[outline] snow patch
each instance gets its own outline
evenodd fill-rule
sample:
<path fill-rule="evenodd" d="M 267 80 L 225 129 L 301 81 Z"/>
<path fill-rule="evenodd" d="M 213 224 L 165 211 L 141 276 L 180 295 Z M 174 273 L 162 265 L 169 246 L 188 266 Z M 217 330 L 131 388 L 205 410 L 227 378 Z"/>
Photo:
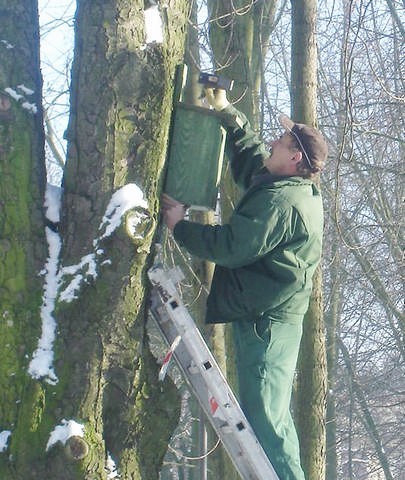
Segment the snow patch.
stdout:
<path fill-rule="evenodd" d="M 8 87 L 4 89 L 4 90 L 8 95 L 17 101 L 18 101 L 23 98 L 24 98 L 24 96 L 19 94 L 13 89 L 9 87 Z"/>
<path fill-rule="evenodd" d="M 73 277 L 66 287 L 61 292 L 59 296 L 59 301 L 69 303 L 76 299 L 81 287 L 84 282 L 88 283 L 90 280 L 94 280 L 98 277 L 97 270 L 97 266 L 96 253 L 86 255 L 82 258 L 79 264 L 65 267 L 61 270 L 61 279 L 69 276 Z"/>
<path fill-rule="evenodd" d="M 163 43 L 163 28 L 162 21 L 158 6 L 154 5 L 149 8 L 144 10 L 145 25 L 146 39 L 146 44 L 155 43 Z"/>
<path fill-rule="evenodd" d="M 108 452 L 105 469 L 107 474 L 107 479 L 119 479 L 120 477 L 117 467 L 109 452 Z"/>
<path fill-rule="evenodd" d="M 62 188 L 58 186 L 48 183 L 45 193 L 45 200 L 44 204 L 45 210 L 45 214 L 47 219 L 54 223 L 58 223 L 60 220 L 60 212 L 62 192 Z"/>
<path fill-rule="evenodd" d="M 46 446 L 46 451 L 47 451 L 58 442 L 60 442 L 64 445 L 69 438 L 73 436 L 84 437 L 84 425 L 80 424 L 73 420 L 66 421 L 64 418 L 61 422 L 61 425 L 56 426 L 54 430 L 50 434 L 50 436 Z"/>
<path fill-rule="evenodd" d="M 49 257 L 45 266 L 45 278 L 44 285 L 43 302 L 41 307 L 42 331 L 37 348 L 34 353 L 28 369 L 29 374 L 35 379 L 44 378 L 49 384 L 55 384 L 58 380 L 52 366 L 54 357 L 53 346 L 55 339 L 56 322 L 53 316 L 53 312 L 55 308 L 55 302 L 58 291 L 58 264 L 61 247 L 61 239 L 57 233 L 46 227 L 45 231 L 48 244 Z"/>
<path fill-rule="evenodd" d="M 107 207 L 105 214 L 99 227 L 99 231 L 105 229 L 104 233 L 94 242 L 95 247 L 103 239 L 109 236 L 114 232 L 116 228 L 120 226 L 122 216 L 129 210 L 133 208 L 140 207 L 147 209 L 148 205 L 143 196 L 142 190 L 135 184 L 127 184 L 116 192 L 113 195 Z"/>
<path fill-rule="evenodd" d="M 35 114 L 36 114 L 38 110 L 36 106 L 36 104 L 25 101 L 21 104 L 23 108 L 29 111 L 30 113 Z"/>
<path fill-rule="evenodd" d="M 0 432 L 0 453 L 5 451 L 7 448 L 8 440 L 11 435 L 11 431 L 7 430 L 5 430 Z M 112 476 L 111 478 L 113 478 Z"/>
<path fill-rule="evenodd" d="M 99 245 L 100 241 L 111 235 L 121 224 L 122 216 L 130 209 L 140 207 L 147 209 L 148 205 L 144 198 L 142 190 L 135 184 L 127 184 L 113 194 L 100 224 L 99 229 L 103 234 L 93 242 L 94 252 L 83 256 L 78 264 L 65 267 L 59 267 L 59 256 L 62 244 L 59 234 L 46 226 L 46 236 L 48 244 L 48 259 L 44 269 L 41 274 L 45 274 L 43 298 L 41 309 L 42 331 L 37 348 L 33 354 L 28 371 L 33 378 L 43 379 L 50 384 L 56 384 L 58 380 L 53 368 L 53 362 L 54 356 L 53 347 L 56 336 L 56 321 L 53 315 L 56 299 L 62 302 L 70 302 L 77 298 L 83 284 L 87 283 L 91 280 L 96 280 L 98 275 L 97 269 L 99 264 L 103 265 L 112 264 L 109 259 L 102 258 L 104 251 Z M 48 184 L 45 196 L 46 217 L 53 223 L 58 223 L 62 189 Z"/>
<path fill-rule="evenodd" d="M 0 44 L 3 44 L 6 48 L 7 49 L 12 49 L 15 47 L 7 41 L 5 40 L 0 40 Z"/>
<path fill-rule="evenodd" d="M 3 90 L 9 95 L 9 96 L 18 102 L 18 101 L 23 100 L 21 104 L 22 107 L 28 111 L 33 114 L 36 114 L 38 110 L 36 105 L 35 103 L 31 103 L 26 100 L 24 95 L 17 93 L 17 91 L 10 87 L 8 87 Z M 31 95 L 35 92 L 34 91 L 30 89 L 29 89 L 23 85 L 20 85 L 16 88 L 18 88 L 26 94 Z"/>
<path fill-rule="evenodd" d="M 24 95 L 33 95 L 34 93 L 35 92 L 31 89 L 27 88 L 24 84 L 21 84 L 16 87 L 24 93 Z"/>

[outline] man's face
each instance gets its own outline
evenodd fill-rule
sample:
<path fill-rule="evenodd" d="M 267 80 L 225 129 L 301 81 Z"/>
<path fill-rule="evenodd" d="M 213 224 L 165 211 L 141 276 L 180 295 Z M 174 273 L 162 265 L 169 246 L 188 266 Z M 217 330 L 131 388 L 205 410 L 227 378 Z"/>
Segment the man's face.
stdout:
<path fill-rule="evenodd" d="M 286 132 L 271 143 L 271 155 L 264 161 L 264 165 L 271 174 L 280 176 L 285 175 L 292 175 L 296 174 L 296 163 L 301 159 L 301 155 L 297 148 L 295 147 L 293 139 L 290 133 Z"/>

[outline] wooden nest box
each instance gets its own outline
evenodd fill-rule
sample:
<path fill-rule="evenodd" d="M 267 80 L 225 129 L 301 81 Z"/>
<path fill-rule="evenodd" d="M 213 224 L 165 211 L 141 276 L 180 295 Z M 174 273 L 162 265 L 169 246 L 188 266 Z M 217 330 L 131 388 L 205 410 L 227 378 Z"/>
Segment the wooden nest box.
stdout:
<path fill-rule="evenodd" d="M 226 136 L 226 132 L 221 123 L 222 115 L 210 109 L 184 103 L 181 99 L 188 68 L 184 65 L 179 68 L 177 75 L 174 110 L 172 116 L 171 135 L 169 147 L 168 166 L 164 190 L 168 195 L 185 204 L 195 208 L 210 209 L 215 209 L 217 200 L 222 169 Z"/>

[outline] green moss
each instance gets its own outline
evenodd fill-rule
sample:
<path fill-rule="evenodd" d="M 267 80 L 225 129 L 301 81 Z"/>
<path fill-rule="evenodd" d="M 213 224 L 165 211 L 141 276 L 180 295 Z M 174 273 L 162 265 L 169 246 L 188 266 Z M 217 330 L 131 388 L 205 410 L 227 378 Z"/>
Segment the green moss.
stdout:
<path fill-rule="evenodd" d="M 23 397 L 18 412 L 18 418 L 16 427 L 13 431 L 10 446 L 10 451 L 15 461 L 18 462 L 22 460 L 21 465 L 29 458 L 35 459 L 42 456 L 41 453 L 42 448 L 37 438 L 36 433 L 41 422 L 45 405 L 45 393 L 43 388 L 39 382 L 28 380 L 24 390 Z"/>
<path fill-rule="evenodd" d="M 1 366 L 0 373 L 0 389 L 2 397 L 0 408 L 1 416 L 0 414 L 1 421 L 0 428 L 11 428 L 15 421 L 15 417 L 17 408 L 16 401 L 21 400 L 20 389 L 18 384 L 21 379 L 20 370 L 20 357 L 18 354 L 18 346 L 15 339 L 16 333 L 15 319 L 7 309 L 6 311 L 0 312 L 0 362 Z"/>
<path fill-rule="evenodd" d="M 157 380 L 158 368 L 145 343 L 144 314 L 147 263 L 151 261 L 143 251 L 140 255 L 126 237 L 119 233 L 105 243 L 113 266 L 104 266 L 96 282 L 84 288 L 78 301 L 59 307 L 57 314 L 59 339 L 55 351 L 55 369 L 60 382 L 54 386 L 42 385 L 38 382 L 30 382 L 26 394 L 27 401 L 21 411 L 21 420 L 13 453 L 27 456 L 35 465 L 44 464 L 43 469 L 56 474 L 66 461 L 59 446 L 46 454 L 44 450 L 50 432 L 65 417 L 86 423 L 85 439 L 91 449 L 85 459 L 71 466 L 71 478 L 104 479 L 104 439 L 110 434 L 112 445 L 117 451 L 123 478 L 152 480 L 156 478 L 171 433 L 177 420 L 179 404 L 175 387 L 169 383 L 162 387 Z M 151 203 L 152 216 L 156 214 L 159 180 L 164 162 L 170 116 L 172 84 L 164 69 L 173 67 L 182 58 L 183 38 L 170 53 L 173 57 L 170 66 L 162 58 L 161 47 L 153 48 L 148 53 L 135 55 L 131 64 L 122 37 L 103 45 L 105 32 L 99 33 L 100 20 L 91 15 L 92 1 L 81 7 L 86 9 L 86 23 L 77 22 L 82 28 L 88 26 L 92 36 L 90 42 L 82 38 L 83 50 L 74 69 L 77 84 L 72 86 L 74 94 L 80 92 L 80 97 L 76 97 L 77 115 L 94 116 L 94 120 L 84 125 L 75 117 L 75 143 L 71 149 L 78 158 L 69 159 L 66 192 L 74 195 L 86 186 L 82 181 L 86 172 L 83 167 L 94 170 L 94 158 L 87 154 L 95 151 L 102 180 L 95 179 L 102 192 L 86 192 L 92 204 L 92 219 L 98 215 L 102 203 L 114 189 L 129 181 L 134 181 L 142 187 Z M 77 225 L 70 225 L 65 245 L 69 261 L 84 250 L 80 240 L 89 241 Z M 99 98 L 87 91 L 85 83 L 101 85 Z M 124 50 L 124 56 L 115 62 L 111 72 L 107 61 L 121 54 L 113 48 Z M 140 78 L 132 68 L 143 55 L 146 60 L 138 67 Z M 103 26 L 107 30 L 111 23 L 117 31 L 108 14 Z M 89 78 L 99 72 L 100 82 L 89 82 Z M 25 450 L 31 441 L 35 446 L 31 455 Z M 125 83 L 130 83 L 129 90 L 135 92 L 128 96 Z"/>
<path fill-rule="evenodd" d="M 45 393 L 44 389 L 40 386 L 38 382 L 35 383 L 35 390 L 33 394 L 32 413 L 31 419 L 31 423 L 28 429 L 33 432 L 37 431 L 41 423 L 45 407 L 46 402 L 45 401 Z"/>
<path fill-rule="evenodd" d="M 2 163 L 2 177 L 8 180 L 0 182 L 0 197 L 5 199 L 0 212 L 0 222 L 3 228 L 1 233 L 4 237 L 0 244 L 0 260 L 1 264 L 0 275 L 0 288 L 5 288 L 11 293 L 22 292 L 26 289 L 27 261 L 26 256 L 27 242 L 30 237 L 30 212 L 32 204 L 30 183 L 31 166 L 27 161 L 31 156 L 31 141 L 30 134 L 24 123 L 25 115 L 17 105 L 15 113 L 17 120 L 13 126 L 7 130 L 8 137 L 6 141 L 14 146 L 9 152 L 8 161 Z"/>
<path fill-rule="evenodd" d="M 35 429 L 43 407 L 43 391 L 30 391 L 31 379 L 26 375 L 31 352 L 36 344 L 36 327 L 39 322 L 39 310 L 40 298 L 32 292 L 32 297 L 15 295 L 14 293 L 4 289 L 0 314 L 0 389 L 2 396 L 0 407 L 1 428 L 7 428 L 13 432 L 9 443 L 10 451 L 16 455 L 20 454 L 19 444 L 26 441 L 26 434 Z M 33 415 L 32 404 L 36 404 L 36 411 Z M 24 299 L 22 303 L 14 306 L 12 302 L 18 302 Z"/>
<path fill-rule="evenodd" d="M 142 358 L 138 360 L 136 381 L 134 385 L 136 392 L 131 417 L 131 442 L 134 446 L 133 454 L 136 456 L 131 459 L 128 450 L 123 452 L 125 460 L 124 468 L 129 478 L 158 478 L 158 472 L 169 441 L 170 436 L 176 425 L 179 413 L 178 409 L 180 404 L 176 387 L 168 381 L 163 384 L 157 382 L 158 368 L 154 359 L 147 348 L 145 347 Z M 130 477 L 129 473 L 136 472 L 137 477 Z"/>

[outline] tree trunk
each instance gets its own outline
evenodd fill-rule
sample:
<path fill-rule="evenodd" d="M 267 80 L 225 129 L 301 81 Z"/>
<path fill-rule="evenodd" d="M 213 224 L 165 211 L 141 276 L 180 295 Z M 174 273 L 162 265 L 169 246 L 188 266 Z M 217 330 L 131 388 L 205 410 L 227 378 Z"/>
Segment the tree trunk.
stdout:
<path fill-rule="evenodd" d="M 46 260 L 46 246 L 43 214 L 42 210 L 46 179 L 43 144 L 44 138 L 42 123 L 42 83 L 39 64 L 39 32 L 37 3 L 29 0 L 20 0 L 12 3 L 1 0 L 0 81 L 1 88 L 0 99 L 0 321 L 0 350 L 2 354 L 0 365 L 0 430 L 2 438 L 7 437 L 7 446 L 0 454 L 0 477 L 5 480 L 24 478 L 17 474 L 19 462 L 25 460 L 33 446 L 31 442 L 35 438 L 39 420 L 38 409 L 42 401 L 42 396 L 37 386 L 27 374 L 30 353 L 34 349 L 41 323 L 40 314 L 42 283 L 38 276 Z"/>
<path fill-rule="evenodd" d="M 320 480 L 325 478 L 325 454 L 326 450 L 325 439 L 325 416 L 326 380 L 326 360 L 324 331 L 322 307 L 321 271 L 318 267 L 313 280 L 313 290 L 308 311 L 305 316 L 303 334 L 298 364 L 297 390 L 295 399 L 296 413 L 295 417 L 300 443 L 302 465 L 307 478 Z"/>
<path fill-rule="evenodd" d="M 297 408 L 296 420 L 300 441 L 302 465 L 307 478 L 320 480 L 325 478 L 325 402 L 327 385 L 326 354 L 323 315 L 322 288 L 322 276 L 321 271 L 319 267 L 313 278 L 313 290 L 308 311 L 304 320 L 304 328 L 300 354 L 298 363 L 297 396 L 295 403 Z M 295 121 L 312 125 L 316 125 L 317 54 L 315 37 L 317 2 L 313 0 L 291 1 L 292 9 L 292 69 L 291 92 L 292 116 Z"/>
<path fill-rule="evenodd" d="M 218 1 L 208 0 L 208 4 L 210 20 L 210 43 L 214 54 L 215 68 L 220 75 L 224 75 L 235 81 L 231 96 L 235 106 L 245 113 L 253 125 L 258 125 L 259 113 L 259 102 L 262 77 L 262 66 L 268 47 L 268 41 L 273 25 L 275 14 L 279 0 L 273 0 L 265 2 L 255 2 L 251 4 L 240 0 L 235 1 L 225 0 Z"/>
<path fill-rule="evenodd" d="M 182 61 L 188 4 L 185 0 L 174 0 L 162 14 L 166 25 L 164 43 L 145 44 L 144 1 L 83 1 L 78 2 L 76 17 L 75 56 L 72 75 L 71 112 L 68 130 L 68 158 L 64 181 L 64 208 L 61 229 L 63 240 L 62 262 L 59 267 L 59 294 L 56 311 L 58 327 L 54 369 L 57 380 L 48 378 L 36 382 L 35 441 L 28 437 L 24 444 L 24 453 L 31 446 L 27 461 L 18 465 L 19 478 L 106 479 L 106 458 L 108 454 L 115 460 L 122 478 L 156 480 L 169 439 L 178 417 L 178 399 L 176 388 L 168 381 L 162 385 L 157 382 L 157 365 L 149 350 L 145 329 L 148 286 L 146 271 L 153 261 L 152 241 L 154 237 L 160 188 L 169 130 L 175 64 Z M 112 235 L 105 229 L 106 222 L 112 228 L 111 213 L 105 212 L 114 191 L 130 192 L 131 207 L 124 222 L 127 228 L 117 228 Z M 71 435 L 62 450 L 60 441 L 45 451 L 52 431 L 70 420 L 82 425 L 85 437 Z"/>
<path fill-rule="evenodd" d="M 72 95 L 74 108 L 69 127 L 69 149 L 65 197 L 66 213 L 64 229 L 66 243 L 64 263 L 77 263 L 83 253 L 90 250 L 106 203 L 114 190 L 128 183 L 134 183 L 140 187 L 149 205 L 149 219 L 140 245 L 134 245 L 126 235 L 119 234 L 105 245 L 111 264 L 78 301 L 61 312 L 61 324 L 66 325 L 62 335 L 68 351 L 81 352 L 69 367 L 74 371 L 84 364 L 89 366 L 76 384 L 69 386 L 80 418 L 88 419 L 93 446 L 99 453 L 96 460 L 89 455 L 83 463 L 83 470 L 89 479 L 95 467 L 99 471 L 103 465 L 96 465 L 97 459 L 105 457 L 105 449 L 119 462 L 119 470 L 124 478 L 151 479 L 157 477 L 168 442 L 178 417 L 178 400 L 176 390 L 169 382 L 162 386 L 157 384 L 157 366 L 149 351 L 145 328 L 145 299 L 148 292 L 145 274 L 152 261 L 149 251 L 152 242 L 160 176 L 164 165 L 171 110 L 174 68 L 183 58 L 187 1 L 173 1 L 171 8 L 163 11 L 167 16 L 166 40 L 162 46 L 158 44 L 145 45 L 143 2 L 79 2 L 76 41 L 79 48 L 73 70 L 74 80 Z M 100 384 L 95 389 L 93 375 Z M 99 437 L 102 431 L 105 447 Z M 74 231 L 70 228 L 74 216 Z"/>
<path fill-rule="evenodd" d="M 337 371 L 337 348 L 336 341 L 338 333 L 338 326 L 341 310 L 341 279 L 339 247 L 336 244 L 332 246 L 331 256 L 334 260 L 331 266 L 330 278 L 332 279 L 330 299 L 330 306 L 326 315 L 326 319 L 325 323 L 327 335 L 327 355 L 328 377 L 328 389 L 326 419 L 326 478 L 329 480 L 337 480 L 337 447 L 336 424 L 336 398 L 335 391 Z"/>
<path fill-rule="evenodd" d="M 259 114 L 260 93 L 264 79 L 262 64 L 268 48 L 268 41 L 273 25 L 275 13 L 278 4 L 278 0 L 254 3 L 249 7 L 246 2 L 225 0 L 218 1 L 208 0 L 208 5 L 210 21 L 210 43 L 214 56 L 214 66 L 218 73 L 234 80 L 234 87 L 228 95 L 233 104 L 245 114 L 255 128 L 259 127 L 260 112 Z M 222 215 L 225 220 L 229 217 L 240 194 L 237 188 L 232 181 L 227 167 L 221 190 L 221 209 Z"/>
<path fill-rule="evenodd" d="M 215 325 L 213 329 L 205 326 L 205 317 L 207 294 L 215 265 L 210 262 L 192 257 L 189 264 L 183 268 L 189 273 L 187 266 L 191 268 L 193 273 L 187 281 L 190 286 L 191 297 L 190 312 L 217 360 L 219 365 L 223 368 L 224 374 L 225 358 L 223 351 L 223 334 L 221 337 L 221 326 Z M 207 480 L 209 471 L 213 471 L 218 476 L 223 469 L 224 456 L 222 451 L 219 455 L 207 455 L 208 446 L 217 441 L 217 435 L 210 425 L 202 409 L 193 395 L 189 402 L 191 413 L 198 423 L 197 428 L 193 429 L 193 444 L 199 447 L 194 449 L 198 473 L 194 472 L 194 478 L 200 480 Z M 198 82 L 200 67 L 200 56 L 197 29 L 189 26 L 187 34 L 187 43 L 185 55 L 185 62 L 189 68 L 188 81 L 184 94 L 184 102 L 202 107 L 202 86 Z M 190 220 L 204 224 L 214 223 L 214 212 L 207 211 L 190 210 Z M 198 23 L 197 17 L 198 9 L 197 3 L 193 2 L 190 18 L 192 26 Z"/>
<path fill-rule="evenodd" d="M 347 369 L 349 380 L 353 393 L 357 400 L 361 413 L 361 419 L 368 434 L 374 446 L 379 462 L 384 473 L 385 480 L 395 480 L 390 469 L 390 464 L 383 446 L 380 433 L 368 405 L 367 399 L 359 382 L 357 381 L 355 372 L 354 372 L 349 353 L 342 340 L 338 341 L 340 351 L 342 352 L 343 359 Z"/>

